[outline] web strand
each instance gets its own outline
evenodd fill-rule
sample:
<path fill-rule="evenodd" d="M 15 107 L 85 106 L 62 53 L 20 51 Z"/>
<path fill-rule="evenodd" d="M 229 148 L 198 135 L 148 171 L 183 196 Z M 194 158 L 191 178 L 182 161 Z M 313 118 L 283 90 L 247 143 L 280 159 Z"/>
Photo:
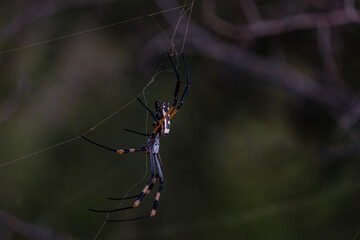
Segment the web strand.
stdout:
<path fill-rule="evenodd" d="M 158 15 L 176 10 L 185 8 L 186 6 L 187 5 L 183 5 L 181 6 L 180 6 L 165 10 L 157 12 L 152 13 L 145 15 L 117 22 L 102 26 L 89 29 L 74 33 L 57 37 L 50 39 L 34 43 L 2 51 L 0 51 L 0 54 L 3 54 L 17 51 L 49 43 L 69 38 L 88 33 L 112 27 L 123 24 L 140 20 L 148 17 L 152 17 Z"/>
<path fill-rule="evenodd" d="M 0 165 L 0 168 L 2 168 L 26 159 L 34 156 L 44 152 L 63 145 L 74 141 L 81 138 L 81 136 L 77 136 L 77 137 L 72 138 L 59 143 L 53 145 L 37 151 L 36 152 L 30 153 L 21 157 L 15 159 L 11 161 L 4 163 Z"/>
<path fill-rule="evenodd" d="M 186 28 L 183 41 L 181 52 L 183 53 L 186 41 L 189 28 L 190 22 L 190 21 L 192 14 L 194 2 L 194 0 L 193 0 L 189 9 L 190 9 L 190 10 L 186 26 Z"/>
<path fill-rule="evenodd" d="M 176 34 L 178 30 L 178 28 L 181 22 L 187 11 L 184 11 L 184 7 L 180 13 L 178 20 L 173 33 L 171 39 L 168 50 L 169 53 L 171 49 L 176 52 L 174 45 L 174 39 Z M 186 1 L 187 2 L 186 0 L 184 5 L 186 5 Z"/>

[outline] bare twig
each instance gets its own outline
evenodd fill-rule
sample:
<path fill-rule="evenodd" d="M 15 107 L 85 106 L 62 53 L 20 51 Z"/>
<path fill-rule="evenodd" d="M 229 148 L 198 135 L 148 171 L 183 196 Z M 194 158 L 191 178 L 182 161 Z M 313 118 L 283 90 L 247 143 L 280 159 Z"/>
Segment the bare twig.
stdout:
<path fill-rule="evenodd" d="M 308 29 L 316 29 L 320 25 L 325 24 L 330 27 L 345 25 L 352 23 L 360 24 L 360 20 L 359 13 L 354 9 L 351 10 L 349 15 L 349 9 L 334 10 L 326 13 L 307 13 L 290 16 L 279 19 L 259 21 L 243 26 L 238 26 L 227 22 L 218 17 L 215 13 L 215 1 L 203 1 L 203 10 L 204 22 L 214 31 L 229 38 L 243 41 L 244 39 L 249 40 L 263 37 L 277 35 L 292 31 Z"/>

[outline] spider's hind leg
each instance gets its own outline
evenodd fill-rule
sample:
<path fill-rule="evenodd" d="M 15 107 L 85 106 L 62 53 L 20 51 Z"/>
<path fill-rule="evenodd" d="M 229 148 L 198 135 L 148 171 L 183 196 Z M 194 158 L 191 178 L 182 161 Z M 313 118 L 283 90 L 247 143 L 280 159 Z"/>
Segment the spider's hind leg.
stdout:
<path fill-rule="evenodd" d="M 91 209 L 93 208 L 88 209 L 93 212 L 102 213 L 107 213 L 120 211 L 134 208 L 138 207 L 140 204 L 145 195 L 151 194 L 150 193 L 156 180 L 156 178 L 154 177 L 147 183 L 140 194 L 128 197 L 120 198 L 107 198 L 110 200 L 123 200 L 135 198 L 137 197 L 137 200 L 133 203 L 135 204 L 126 207 L 105 210 Z"/>
<path fill-rule="evenodd" d="M 120 211 L 135 208 L 139 206 L 144 196 L 150 194 L 151 191 L 156 180 L 158 175 L 157 174 L 156 161 L 156 157 L 152 154 L 150 155 L 151 169 L 151 178 L 150 180 L 145 186 L 139 195 L 137 195 L 137 199 L 134 203 L 134 204 L 127 207 L 111 209 L 110 210 L 106 210 L 88 209 L 91 211 L 101 213 L 107 213 Z M 136 220 L 137 218 L 135 219 L 125 219 L 120 221 L 127 221 Z M 124 198 L 122 198 L 118 200 L 124 200 Z M 110 199 L 115 201 L 115 198 Z M 135 198 L 136 196 L 131 197 Z M 162 176 L 163 175 L 159 176 L 162 177 Z"/>
<path fill-rule="evenodd" d="M 156 182 L 156 178 L 152 178 L 145 187 L 141 193 L 136 195 L 125 197 L 113 198 L 115 197 L 107 197 L 108 200 L 124 200 L 138 198 L 138 200 L 141 196 L 144 197 L 141 195 L 146 195 L 150 194 L 151 191 L 153 187 L 155 182 Z M 147 191 L 144 191 L 145 190 Z"/>
<path fill-rule="evenodd" d="M 160 185 L 156 194 L 156 196 L 154 202 L 153 207 L 151 211 L 150 216 L 151 217 L 155 216 L 157 209 L 160 198 L 160 195 L 163 188 L 163 184 L 161 179 L 160 184 Z"/>
<path fill-rule="evenodd" d="M 132 218 L 126 219 L 119 219 L 121 220 L 115 219 L 109 219 L 105 221 L 109 222 L 122 222 L 138 220 L 148 218 L 155 216 L 157 209 L 160 198 L 160 195 L 163 188 L 163 183 L 161 177 L 160 179 L 160 185 L 156 194 L 153 206 L 151 211 L 149 215 L 147 215 L 139 217 Z M 129 208 L 125 208 L 123 210 L 127 209 Z M 150 185 L 149 188 L 148 190 L 150 190 Z"/>

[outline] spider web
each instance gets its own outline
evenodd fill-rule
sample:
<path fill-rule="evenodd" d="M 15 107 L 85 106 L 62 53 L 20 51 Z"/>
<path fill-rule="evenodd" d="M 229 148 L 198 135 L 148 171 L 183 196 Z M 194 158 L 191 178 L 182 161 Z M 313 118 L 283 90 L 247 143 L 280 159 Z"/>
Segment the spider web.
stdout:
<path fill-rule="evenodd" d="M 18 47 L 0 51 L 0 54 L 4 54 L 19 51 L 26 49 L 32 48 L 36 46 L 43 45 L 79 36 L 80 35 L 108 28 L 114 27 L 119 25 L 137 21 L 144 19 L 151 19 L 151 21 L 159 27 L 159 30 L 167 40 L 168 44 L 168 52 L 176 56 L 179 52 L 183 52 L 185 47 L 187 31 L 188 29 L 194 2 L 186 0 L 181 6 L 147 14 L 102 26 L 81 31 L 65 35 L 58 37 L 37 42 Z M 24 161 L 34 160 L 36 156 L 64 145 L 69 144 L 94 131 L 135 102 L 137 97 L 141 97 L 147 104 L 147 89 L 156 81 L 158 76 L 165 72 L 172 72 L 172 69 L 164 69 L 163 64 L 166 59 L 166 55 L 165 54 L 153 75 L 143 88 L 136 96 L 100 121 L 96 123 L 86 131 L 83 133 L 51 145 L 0 164 L 0 169 Z M 171 34 L 167 34 L 155 17 L 162 14 L 172 12 L 179 12 L 178 19 L 176 26 L 174 26 Z M 174 41 L 178 31 L 178 27 L 183 22 L 185 22 L 186 28 L 185 34 L 183 38 L 181 46 L 175 46 Z M 147 155 L 145 155 L 145 169 L 143 177 L 128 189 L 123 197 L 125 197 L 146 178 L 148 171 L 148 162 Z M 102 224 L 99 228 L 94 237 L 94 239 L 98 239 L 104 227 L 109 216 L 109 214 L 107 214 Z M 147 112 L 145 125 L 146 133 L 148 131 L 149 116 Z M 120 202 L 113 207 L 116 208 L 120 207 L 124 202 Z"/>

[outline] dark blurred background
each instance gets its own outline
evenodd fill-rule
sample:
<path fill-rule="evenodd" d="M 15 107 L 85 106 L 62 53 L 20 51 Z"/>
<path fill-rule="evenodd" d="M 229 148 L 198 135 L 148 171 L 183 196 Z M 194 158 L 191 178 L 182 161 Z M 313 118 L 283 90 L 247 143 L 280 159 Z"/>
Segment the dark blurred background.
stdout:
<path fill-rule="evenodd" d="M 96 239 L 356 239 L 360 239 L 357 235 L 360 228 L 359 120 L 360 116 L 359 73 L 360 53 L 359 0 L 299 0 L 293 1 L 277 0 L 195 1 L 188 32 L 186 26 L 190 11 L 180 22 L 174 37 L 173 53 L 180 53 L 186 36 L 184 52 L 192 80 L 192 86 L 183 108 L 172 120 L 171 134 L 161 139 L 161 155 L 164 166 L 165 184 L 156 218 L 126 223 L 107 223 Z M 0 5 L 0 165 L 41 149 L 78 137 L 138 96 L 157 71 L 172 69 L 167 59 L 162 62 L 182 10 L 188 10 L 192 2 L 167 0 L 141 1 L 87 0 L 14 1 L 4 0 Z M 103 209 L 116 207 L 117 203 L 105 198 L 139 193 L 149 178 L 149 160 L 141 153 L 120 156 L 96 147 L 80 139 L 70 142 L 17 162 L 0 168 L 0 239 L 94 239 L 107 215 L 88 212 L 89 207 Z M 110 147 L 131 147 L 144 144 L 144 137 L 125 132 L 124 128 L 152 131 L 151 120 L 138 102 L 133 102 L 90 132 L 87 136 Z M 155 77 L 155 81 L 144 92 L 148 104 L 152 109 L 154 100 L 172 99 L 175 81 L 174 73 L 165 71 Z M 145 215 L 150 212 L 154 195 L 143 201 L 138 209 L 112 214 L 110 218 L 126 218 Z M 70 37 L 68 35 L 161 11 L 167 12 Z M 184 70 L 180 64 L 179 70 L 184 80 Z M 184 8 L 166 11 L 185 4 Z"/>

